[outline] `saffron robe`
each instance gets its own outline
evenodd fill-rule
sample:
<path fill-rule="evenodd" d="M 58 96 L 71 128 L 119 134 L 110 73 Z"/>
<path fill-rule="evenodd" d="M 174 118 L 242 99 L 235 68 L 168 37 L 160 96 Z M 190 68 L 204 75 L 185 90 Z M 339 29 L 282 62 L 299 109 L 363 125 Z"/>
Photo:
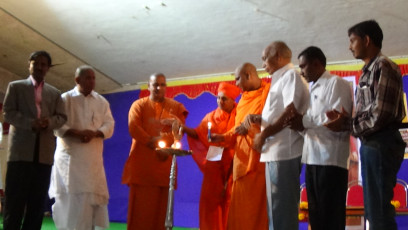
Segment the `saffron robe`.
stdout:
<path fill-rule="evenodd" d="M 264 230 L 268 229 L 267 203 L 266 198 L 265 169 L 265 164 L 260 161 L 260 153 L 256 151 L 252 148 L 253 144 L 253 139 L 256 134 L 260 132 L 260 126 L 252 124 L 247 135 L 234 135 L 234 128 L 225 134 L 225 142 L 231 145 L 235 145 L 235 153 L 233 161 L 233 185 L 228 220 L 227 229 L 236 230 L 247 230 L 249 229 Z M 245 119 L 248 114 L 261 114 L 270 88 L 270 83 L 262 82 L 261 87 L 253 91 L 244 91 L 237 106 L 237 111 L 235 119 L 235 126 L 239 126 Z"/>
<path fill-rule="evenodd" d="M 195 130 L 198 136 L 198 139 L 188 137 L 189 148 L 193 150 L 193 157 L 203 174 L 203 180 L 202 184 L 199 208 L 199 220 L 200 230 L 222 230 L 226 228 L 231 192 L 232 184 L 232 164 L 234 148 L 224 148 L 222 155 L 221 161 L 207 161 L 206 156 L 210 145 L 221 145 L 208 142 L 208 122 L 212 122 L 211 133 L 223 134 L 225 133 L 235 126 L 236 106 L 232 111 L 228 113 L 218 108 L 205 116 Z"/>
<path fill-rule="evenodd" d="M 172 99 L 166 98 L 161 103 L 150 100 L 148 96 L 138 100 L 133 103 L 129 111 L 129 132 L 132 138 L 132 143 L 129 156 L 125 164 L 121 182 L 130 186 L 130 193 L 128 215 L 128 229 L 150 229 L 144 224 L 149 224 L 147 220 L 152 218 L 152 215 L 156 215 L 158 209 L 165 210 L 167 206 L 167 202 L 159 202 L 158 200 L 166 200 L 169 184 L 169 178 L 172 156 L 165 159 L 161 156 L 153 149 L 149 148 L 148 144 L 152 137 L 160 136 L 160 135 L 172 138 L 171 127 L 163 126 L 160 120 L 168 118 L 178 118 L 183 124 L 188 113 L 182 104 Z M 165 213 L 167 212 L 163 211 L 157 216 L 153 217 L 158 223 L 159 229 L 164 229 Z M 155 188 L 159 192 L 152 194 L 147 188 Z M 139 199 L 132 196 L 149 197 L 149 199 Z M 159 204 L 156 206 L 151 204 Z M 135 201 L 139 202 L 136 205 Z"/>

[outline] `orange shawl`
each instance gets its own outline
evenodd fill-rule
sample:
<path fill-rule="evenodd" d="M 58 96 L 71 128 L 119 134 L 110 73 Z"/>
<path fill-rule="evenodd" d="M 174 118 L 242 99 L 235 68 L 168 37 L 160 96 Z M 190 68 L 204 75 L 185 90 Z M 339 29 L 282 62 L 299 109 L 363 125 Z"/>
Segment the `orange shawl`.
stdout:
<path fill-rule="evenodd" d="M 231 113 L 227 113 L 219 108 L 209 113 L 204 117 L 199 125 L 195 129 L 198 135 L 198 140 L 188 137 L 188 141 L 190 149 L 193 150 L 193 158 L 196 162 L 202 172 L 203 172 L 204 166 L 206 162 L 206 156 L 210 145 L 223 146 L 223 143 L 214 144 L 208 142 L 208 122 L 212 123 L 211 133 L 223 134 L 235 126 L 236 106 L 235 106 Z M 222 160 L 224 169 L 228 169 L 231 163 L 233 155 L 233 148 L 225 148 L 223 153 Z"/>
<path fill-rule="evenodd" d="M 184 122 L 188 112 L 182 104 L 170 98 L 165 98 L 164 103 L 157 103 L 152 101 L 147 97 L 138 100 L 133 103 L 129 111 L 129 132 L 132 137 L 132 144 L 129 156 L 125 164 L 122 179 L 122 183 L 127 184 L 151 185 L 156 186 L 169 186 L 169 176 L 172 157 L 168 157 L 165 161 L 161 160 L 155 151 L 147 146 L 148 143 L 152 137 L 158 136 L 163 132 L 171 135 L 169 128 L 162 126 L 160 122 L 161 119 L 178 117 L 184 124 Z"/>
<path fill-rule="evenodd" d="M 233 175 L 234 181 L 241 177 L 246 175 L 250 172 L 255 170 L 258 166 L 260 157 L 260 153 L 256 151 L 252 148 L 253 144 L 253 139 L 255 135 L 260 132 L 260 125 L 252 125 L 247 135 L 234 135 L 234 129 L 232 129 L 226 134 L 225 139 L 227 143 L 231 144 L 235 144 L 235 151 L 234 162 Z M 261 86 L 258 90 L 248 91 L 244 92 L 237 106 L 237 113 L 235 119 L 235 126 L 239 126 L 243 122 L 245 118 L 248 114 L 261 114 L 270 88 L 270 83 L 262 82 Z"/>

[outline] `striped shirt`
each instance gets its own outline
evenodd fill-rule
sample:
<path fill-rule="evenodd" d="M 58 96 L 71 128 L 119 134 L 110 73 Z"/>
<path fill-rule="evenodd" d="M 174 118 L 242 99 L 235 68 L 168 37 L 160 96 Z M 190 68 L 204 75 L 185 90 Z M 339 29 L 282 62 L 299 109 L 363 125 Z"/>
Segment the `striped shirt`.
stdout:
<path fill-rule="evenodd" d="M 387 57 L 380 53 L 368 64 L 363 67 L 362 72 L 356 92 L 356 105 L 355 114 L 353 118 L 353 135 L 357 137 L 362 137 L 367 136 L 388 127 L 392 127 L 398 125 L 405 116 L 405 112 L 403 98 L 402 79 L 399 67 Z"/>

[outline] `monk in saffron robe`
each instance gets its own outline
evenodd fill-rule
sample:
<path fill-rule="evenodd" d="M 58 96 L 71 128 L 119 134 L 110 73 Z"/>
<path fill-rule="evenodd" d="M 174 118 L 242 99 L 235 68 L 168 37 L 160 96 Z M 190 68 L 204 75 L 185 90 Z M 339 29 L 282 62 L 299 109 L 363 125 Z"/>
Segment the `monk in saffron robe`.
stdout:
<path fill-rule="evenodd" d="M 160 230 L 165 229 L 165 223 L 167 204 L 169 185 L 169 178 L 172 156 L 167 155 L 163 155 L 155 151 L 159 140 L 165 140 L 166 146 L 170 146 L 174 139 L 171 132 L 171 126 L 174 119 L 183 124 L 188 113 L 182 104 L 171 99 L 165 98 L 166 84 L 166 79 L 163 74 L 159 73 L 151 75 L 148 85 L 150 96 L 135 101 L 132 105 L 129 112 L 129 131 L 132 138 L 132 144 L 129 156 L 125 164 L 122 179 L 122 183 L 127 184 L 130 188 L 128 212 L 127 225 L 127 229 L 132 230 Z"/>
<path fill-rule="evenodd" d="M 208 143 L 208 123 L 210 122 L 211 132 L 223 134 L 235 126 L 236 105 L 235 100 L 240 95 L 240 89 L 233 85 L 224 82 L 219 85 L 217 100 L 218 108 L 205 116 L 197 127 L 193 129 L 183 126 L 183 130 L 188 136 L 188 142 L 191 150 L 193 150 L 193 157 L 196 162 L 203 173 L 203 179 L 199 207 L 199 224 L 200 230 L 222 230 L 226 229 L 232 184 L 232 163 L 234 148 L 228 148 L 214 147 L 220 144 Z M 219 150 L 223 156 L 210 158 L 207 153 L 211 154 L 212 150 Z"/>
<path fill-rule="evenodd" d="M 211 140 L 216 142 L 223 141 L 231 146 L 235 146 L 235 153 L 233 161 L 233 185 L 228 220 L 227 229 L 234 230 L 264 230 L 268 229 L 268 223 L 266 199 L 265 165 L 259 161 L 261 154 L 252 148 L 254 135 L 260 132 L 260 126 L 246 121 L 247 114 L 261 114 L 269 90 L 270 84 L 264 82 L 258 77 L 255 66 L 249 63 L 245 63 L 237 68 L 235 74 L 236 85 L 241 88 L 243 92 L 240 100 L 237 106 L 237 111 L 235 119 L 235 127 L 223 135 L 212 134 Z"/>

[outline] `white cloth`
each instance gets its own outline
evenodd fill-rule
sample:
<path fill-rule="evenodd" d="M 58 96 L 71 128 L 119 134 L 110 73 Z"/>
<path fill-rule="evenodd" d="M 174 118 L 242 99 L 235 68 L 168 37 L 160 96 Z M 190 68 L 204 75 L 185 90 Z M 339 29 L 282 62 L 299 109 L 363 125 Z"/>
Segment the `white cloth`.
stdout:
<path fill-rule="evenodd" d="M 66 123 L 59 129 L 55 131 L 57 138 L 57 146 L 55 154 L 55 161 L 52 171 L 49 195 L 58 199 L 59 195 L 64 194 L 76 194 L 74 195 L 87 194 L 93 205 L 107 205 L 109 197 L 103 161 L 103 138 L 93 138 L 89 143 L 82 143 L 79 139 L 70 137 L 64 137 L 65 132 L 69 129 L 71 129 L 101 131 L 104 135 L 104 139 L 112 137 L 114 126 L 114 121 L 111 113 L 109 104 L 105 98 L 93 91 L 86 97 L 75 88 L 62 95 L 68 119 Z"/>
<path fill-rule="evenodd" d="M 294 68 L 293 64 L 290 63 L 273 73 L 269 94 L 262 112 L 261 130 L 264 130 L 268 126 L 276 122 L 287 106 L 293 102 L 298 112 L 302 114 L 306 112 L 309 104 L 309 96 L 308 85 L 305 81 Z M 287 127 L 274 135 L 267 138 L 263 146 L 260 161 L 264 162 L 286 160 L 292 159 L 301 156 L 303 145 L 303 138 L 297 131 L 293 131 Z"/>
<path fill-rule="evenodd" d="M 353 105 L 353 95 L 350 83 L 345 80 L 326 71 L 311 87 L 310 100 L 310 106 L 303 118 L 303 123 L 305 130 L 304 145 L 302 159 L 302 163 L 313 165 L 325 165 L 338 166 L 347 169 L 349 153 L 350 137 L 350 132 L 334 132 L 322 125 L 330 120 L 326 117 L 326 112 L 332 110 L 342 111 L 342 106 L 351 117 Z"/>
<path fill-rule="evenodd" d="M 107 205 L 93 205 L 92 196 L 89 194 L 58 194 L 56 197 L 56 201 L 53 207 L 53 217 L 55 225 L 58 230 L 80 230 L 101 229 L 105 229 L 109 228 L 109 221 L 108 214 Z M 61 215 L 55 215 L 56 213 Z"/>

